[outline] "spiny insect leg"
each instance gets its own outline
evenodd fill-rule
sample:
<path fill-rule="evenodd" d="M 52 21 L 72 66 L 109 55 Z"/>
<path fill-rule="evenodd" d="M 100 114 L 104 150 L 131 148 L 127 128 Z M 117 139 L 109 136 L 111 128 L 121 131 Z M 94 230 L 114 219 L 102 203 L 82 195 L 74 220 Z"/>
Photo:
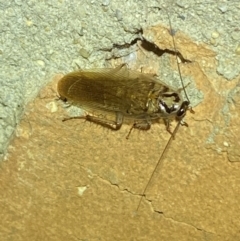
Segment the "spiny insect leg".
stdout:
<path fill-rule="evenodd" d="M 134 129 L 146 130 L 150 129 L 151 125 L 151 123 L 146 121 L 144 122 L 135 122 L 130 129 L 128 135 L 127 134 L 126 139 L 129 139 L 129 137 L 133 129 L 136 128 Z"/>
<path fill-rule="evenodd" d="M 65 121 L 75 119 L 85 119 L 87 121 L 93 122 L 109 128 L 114 130 L 118 130 L 122 126 L 123 120 L 123 114 L 119 112 L 117 112 L 116 115 L 116 119 L 115 121 L 109 120 L 107 120 L 103 118 L 88 114 L 84 116 L 80 116 L 72 117 L 65 118 L 61 121 Z"/>
<path fill-rule="evenodd" d="M 167 133 L 168 131 L 171 135 L 174 140 L 174 135 L 170 128 L 171 124 L 170 120 L 168 119 L 164 119 L 164 122 L 166 127 Z"/>

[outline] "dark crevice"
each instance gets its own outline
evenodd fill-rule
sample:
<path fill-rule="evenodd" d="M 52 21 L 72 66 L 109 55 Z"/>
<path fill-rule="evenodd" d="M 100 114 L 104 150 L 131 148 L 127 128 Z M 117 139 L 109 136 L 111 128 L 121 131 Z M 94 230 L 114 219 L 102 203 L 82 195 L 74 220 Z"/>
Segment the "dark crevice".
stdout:
<path fill-rule="evenodd" d="M 137 42 L 143 40 L 140 38 L 136 38 L 129 43 L 119 44 L 115 44 L 115 43 L 111 46 L 113 47 L 107 48 L 102 48 L 98 50 L 102 51 L 110 52 L 114 49 L 119 49 L 119 50 L 123 49 L 127 49 L 136 44 Z"/>
<path fill-rule="evenodd" d="M 176 51 L 171 50 L 167 49 L 162 49 L 160 48 L 155 44 L 146 40 L 147 39 L 143 39 L 141 42 L 141 47 L 145 49 L 146 51 L 153 52 L 155 54 L 160 57 L 164 54 L 176 55 L 176 53 L 179 59 L 180 57 L 181 62 L 184 63 L 191 63 L 191 61 L 187 59 L 184 58 L 180 52 L 176 50 Z"/>
<path fill-rule="evenodd" d="M 141 41 L 141 38 L 136 38 L 129 43 L 121 44 L 123 45 L 117 44 L 113 44 L 113 48 L 121 49 L 125 49 L 130 47 L 131 46 L 135 45 L 138 41 Z"/>
<path fill-rule="evenodd" d="M 110 52 L 114 49 L 119 49 L 119 50 L 131 48 L 129 47 L 136 45 L 138 41 L 138 43 L 143 49 L 149 52 L 153 52 L 155 54 L 159 57 L 160 57 L 164 54 L 176 55 L 176 53 L 179 59 L 180 59 L 182 63 L 191 63 L 191 61 L 187 59 L 184 58 L 180 52 L 171 50 L 169 49 L 162 49 L 160 48 L 155 44 L 147 40 L 142 37 L 142 29 L 137 33 L 141 36 L 134 39 L 129 43 L 119 44 L 114 43 L 111 48 L 103 48 L 98 50 L 103 51 Z M 121 56 L 118 57 L 114 56 L 113 55 L 111 59 L 116 58 L 120 58 Z"/>
<path fill-rule="evenodd" d="M 157 47 L 158 46 L 150 42 L 145 39 L 144 38 L 141 42 L 141 47 L 145 50 L 149 52 L 153 52 L 155 54 L 159 57 L 161 57 L 165 52 L 165 51 Z"/>

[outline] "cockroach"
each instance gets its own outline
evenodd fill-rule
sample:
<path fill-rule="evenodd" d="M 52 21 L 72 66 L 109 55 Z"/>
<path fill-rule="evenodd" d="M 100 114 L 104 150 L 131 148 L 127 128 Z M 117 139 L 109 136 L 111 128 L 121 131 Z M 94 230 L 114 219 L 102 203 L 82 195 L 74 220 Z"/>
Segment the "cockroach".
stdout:
<path fill-rule="evenodd" d="M 98 112 L 114 116 L 116 120 L 108 120 L 95 114 L 87 114 L 84 116 L 80 116 L 65 118 L 63 121 L 71 119 L 83 119 L 103 125 L 115 130 L 120 129 L 124 120 L 132 120 L 132 125 L 126 138 L 129 138 L 130 133 L 134 128 L 146 130 L 151 127 L 152 122 L 161 119 L 164 121 L 167 130 L 171 135 L 147 184 L 140 199 L 137 209 L 138 210 L 145 193 L 154 174 L 163 159 L 164 155 L 175 135 L 180 125 L 187 125 L 183 120 L 187 110 L 191 110 L 190 103 L 185 90 L 181 74 L 179 65 L 177 61 L 178 70 L 180 74 L 180 78 L 182 83 L 182 89 L 176 89 L 169 86 L 157 79 L 157 77 L 151 74 L 147 74 L 128 69 L 125 63 L 115 68 L 91 69 L 75 71 L 68 74 L 59 80 L 57 88 L 58 93 L 61 99 L 71 104 L 81 107 L 89 113 Z M 178 122 L 173 132 L 170 129 L 170 124 L 174 119 Z M 176 52 L 176 61 L 177 59 L 177 53 L 176 46 L 173 35 L 169 30 L 173 40 L 173 45 Z M 182 99 L 181 92 L 185 92 L 186 100 Z M 170 17 L 169 19 L 170 28 L 171 26 Z"/>

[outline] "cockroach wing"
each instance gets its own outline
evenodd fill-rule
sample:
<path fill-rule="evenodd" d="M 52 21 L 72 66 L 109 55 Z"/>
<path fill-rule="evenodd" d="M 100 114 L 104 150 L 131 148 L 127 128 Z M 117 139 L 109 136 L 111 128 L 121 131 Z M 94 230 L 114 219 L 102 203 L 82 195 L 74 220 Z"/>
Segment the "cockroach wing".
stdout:
<path fill-rule="evenodd" d="M 61 98 L 66 99 L 70 102 L 87 110 L 97 110 L 114 113 L 121 112 L 124 116 L 136 118 L 139 114 L 141 115 L 145 112 L 147 103 L 149 99 L 149 94 L 156 90 L 158 93 L 165 92 L 167 87 L 157 81 L 153 76 L 130 70 L 124 67 L 118 67 L 114 69 L 92 69 L 74 72 L 68 74 L 61 79 L 58 84 L 58 92 Z"/>

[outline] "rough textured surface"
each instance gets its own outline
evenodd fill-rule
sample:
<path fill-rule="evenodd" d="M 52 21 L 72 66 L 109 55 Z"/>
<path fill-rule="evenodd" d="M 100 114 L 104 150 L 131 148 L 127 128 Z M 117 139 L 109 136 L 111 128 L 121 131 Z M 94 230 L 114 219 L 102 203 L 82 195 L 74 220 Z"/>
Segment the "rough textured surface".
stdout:
<path fill-rule="evenodd" d="M 193 62 L 180 65 L 185 84 L 191 81 L 187 89 L 194 106 L 195 114 L 188 113 L 186 120 L 189 128 L 181 127 L 165 156 L 163 166 L 156 172 L 138 212 L 136 210 L 142 192 L 150 176 L 169 137 L 164 126 L 155 124 L 148 132 L 134 130 L 129 140 L 124 139 L 131 127 L 125 124 L 119 131 L 114 132 L 97 125 L 79 120 L 64 122 L 60 121 L 69 114 L 61 102 L 57 100 L 56 84 L 61 75 L 56 75 L 49 85 L 42 89 L 35 100 L 25 108 L 25 114 L 17 128 L 16 134 L 1 165 L 0 186 L 0 232 L 2 240 L 156 240 L 239 240 L 240 185 L 239 118 L 240 110 L 239 99 L 240 93 L 239 76 L 229 82 L 215 70 L 220 66 L 215 56 L 219 56 L 215 49 L 201 41 L 197 43 L 179 28 L 175 36 L 177 48 L 185 58 Z M 97 62 L 90 58 L 79 62 L 83 66 L 99 67 L 106 56 L 110 58 L 128 49 L 132 53 L 120 59 L 108 61 L 108 65 L 116 65 L 122 62 L 127 62 L 131 68 L 157 73 L 160 79 L 174 85 L 178 80 L 175 57 L 166 53 L 160 56 L 148 51 L 139 42 L 124 49 L 115 48 L 110 52 L 101 53 L 102 60 Z M 168 25 L 151 25 L 143 27 L 143 36 L 161 49 L 172 49 L 172 41 L 167 29 Z M 185 11 L 186 17 L 195 12 L 190 8 L 179 8 L 179 12 Z M 174 13 L 171 17 L 174 29 L 179 23 L 174 21 L 175 17 Z M 134 33 L 127 42 L 140 36 Z M 81 49 L 82 55 L 86 57 L 88 53 Z M 64 54 L 71 56 L 70 48 Z M 55 68 L 50 69 L 44 73 L 50 73 Z M 137 11 L 137 3 L 132 9 Z M 69 66 L 64 66 L 64 70 L 69 70 Z M 29 84 L 26 91 L 31 92 Z M 62 60 L 62 67 L 67 62 Z M 109 4 L 107 0 L 101 4 Z M 181 22 L 184 28 L 186 22 Z M 230 25 L 234 27 L 234 20 Z M 104 49 L 109 47 L 103 44 Z M 154 15 L 149 14 L 149 19 Z M 164 70 L 168 67 L 169 71 Z"/>
<path fill-rule="evenodd" d="M 0 13 L 1 17 L 0 26 L 1 30 L 0 63 L 0 158 L 2 158 L 9 142 L 29 100 L 33 99 L 44 85 L 57 73 L 66 73 L 76 68 L 78 64 L 82 69 L 106 66 L 106 58 L 121 57 L 123 62 L 134 62 L 136 47 L 130 45 L 135 39 L 140 37 L 140 30 L 161 23 L 169 27 L 168 13 L 173 24 L 174 32 L 180 31 L 188 34 L 195 43 L 206 43 L 216 54 L 218 74 L 223 76 L 228 80 L 236 79 L 240 72 L 240 46 L 239 15 L 240 1 L 197 1 L 193 0 L 183 1 L 170 1 L 160 0 L 140 1 L 132 0 L 128 1 L 118 0 L 87 1 L 83 0 L 62 1 L 58 0 L 46 1 L 4 1 L 0 5 Z M 199 54 L 193 51 L 191 61 L 195 60 Z"/>

